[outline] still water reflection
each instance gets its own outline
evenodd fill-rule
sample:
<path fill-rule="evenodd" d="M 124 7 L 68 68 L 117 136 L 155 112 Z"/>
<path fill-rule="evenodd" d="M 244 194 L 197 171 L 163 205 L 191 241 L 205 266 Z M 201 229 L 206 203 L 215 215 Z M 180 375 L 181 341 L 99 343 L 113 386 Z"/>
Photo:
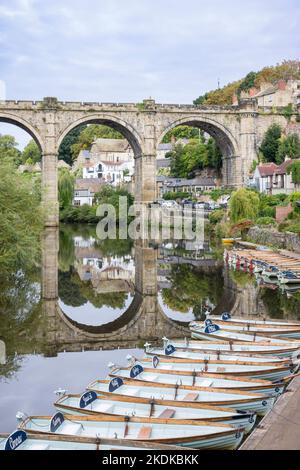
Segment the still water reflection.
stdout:
<path fill-rule="evenodd" d="M 176 243 L 171 240 L 163 244 L 157 243 L 147 244 L 124 241 L 98 241 L 93 227 L 78 227 L 62 226 L 59 236 L 56 230 L 48 230 L 44 237 L 41 267 L 25 273 L 13 273 L 9 284 L 1 286 L 0 309 L 0 431 L 12 431 L 16 424 L 15 415 L 18 410 L 32 414 L 43 414 L 52 413 L 53 391 L 60 387 L 74 393 L 82 391 L 89 381 L 97 377 L 106 377 L 108 362 L 123 363 L 129 350 L 137 356 L 142 355 L 142 346 L 147 341 L 158 341 L 162 336 L 181 337 L 188 334 L 187 323 L 195 318 L 201 318 L 207 305 L 214 308 L 216 314 L 231 308 L 236 315 L 258 315 L 266 317 L 299 319 L 300 292 L 282 292 L 277 286 L 259 285 L 254 277 L 244 273 L 225 269 L 220 248 L 214 248 L 207 242 L 201 246 L 192 246 L 186 242 Z"/>

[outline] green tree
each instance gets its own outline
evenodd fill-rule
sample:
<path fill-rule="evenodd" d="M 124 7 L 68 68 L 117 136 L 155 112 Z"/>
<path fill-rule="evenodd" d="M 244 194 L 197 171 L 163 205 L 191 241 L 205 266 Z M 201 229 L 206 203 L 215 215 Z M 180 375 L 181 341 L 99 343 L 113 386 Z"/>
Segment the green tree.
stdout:
<path fill-rule="evenodd" d="M 206 144 L 201 141 L 202 140 L 193 139 L 184 147 L 183 158 L 184 176 L 186 177 L 190 175 L 194 171 L 198 169 L 202 169 L 206 166 L 208 166 L 208 152 Z"/>
<path fill-rule="evenodd" d="M 281 140 L 278 149 L 276 157 L 276 160 L 278 164 L 282 163 L 285 159 L 287 157 L 292 159 L 299 158 L 300 158 L 300 140 L 298 135 L 294 133 L 293 133 L 282 139 Z"/>
<path fill-rule="evenodd" d="M 257 217 L 259 212 L 259 207 L 260 203 L 259 196 L 256 192 L 242 188 L 240 188 L 232 194 L 229 205 L 230 211 L 230 219 L 232 223 L 236 223 L 242 220 L 250 220 L 254 221 Z"/>
<path fill-rule="evenodd" d="M 188 140 L 199 137 L 199 132 L 201 136 L 202 131 L 198 128 L 193 127 L 189 126 L 185 125 L 187 126 L 178 126 L 168 132 L 165 136 L 163 140 L 163 143 L 167 143 L 171 142 L 174 136 L 176 140 L 181 139 L 188 139 Z"/>
<path fill-rule="evenodd" d="M 86 127 L 81 131 L 76 143 L 71 145 L 71 151 L 73 160 L 77 158 L 81 150 L 88 150 L 96 139 L 101 138 L 121 139 L 124 138 L 121 133 L 108 126 L 95 124 L 91 124 Z"/>
<path fill-rule="evenodd" d="M 15 166 L 19 166 L 22 162 L 22 157 L 21 153 L 17 148 L 18 144 L 13 136 L 9 135 L 1 135 L 0 133 L 0 159 L 4 158 L 8 158 L 13 162 Z"/>
<path fill-rule="evenodd" d="M 280 144 L 280 140 L 282 132 L 281 128 L 278 124 L 274 124 L 270 126 L 265 135 L 261 145 L 260 150 L 266 162 L 275 162 L 277 157 Z"/>
<path fill-rule="evenodd" d="M 74 178 L 72 174 L 67 169 L 63 169 L 59 171 L 58 183 L 58 187 L 59 199 L 60 208 L 63 209 L 71 205 L 72 203 L 73 198 L 74 194 Z"/>
<path fill-rule="evenodd" d="M 31 161 L 33 165 L 34 164 L 40 161 L 41 161 L 41 153 L 39 148 L 35 141 L 32 138 L 22 152 L 22 162 L 24 163 L 28 163 L 26 162 Z"/>
<path fill-rule="evenodd" d="M 63 160 L 70 165 L 72 165 L 73 161 L 72 156 L 72 146 L 76 144 L 78 142 L 80 135 L 87 126 L 85 125 L 80 125 L 74 129 L 69 132 L 63 140 L 60 146 L 59 151 L 58 158 L 62 160 Z"/>
<path fill-rule="evenodd" d="M 171 176 L 178 177 L 180 177 L 184 175 L 183 159 L 184 151 L 184 146 L 181 144 L 176 144 L 174 147 L 173 151 L 169 152 L 166 154 L 166 158 L 170 158 L 171 162 L 171 168 L 170 172 Z"/>
<path fill-rule="evenodd" d="M 257 78 L 257 73 L 252 71 L 253 72 L 248 73 L 247 75 L 238 88 L 238 94 L 239 94 L 243 91 L 247 91 L 252 88 L 255 87 L 255 82 Z"/>
<path fill-rule="evenodd" d="M 293 183 L 299 185 L 300 183 L 300 161 L 295 161 L 288 166 L 287 170 L 288 174 L 291 174 Z"/>
<path fill-rule="evenodd" d="M 205 104 L 206 101 L 209 95 L 208 93 L 203 94 L 205 95 L 200 96 L 196 99 L 193 102 L 193 103 L 196 107 L 197 105 L 199 106 Z"/>
<path fill-rule="evenodd" d="M 216 142 L 213 138 L 209 138 L 207 142 L 207 146 L 208 158 L 207 157 L 208 162 L 208 166 L 214 168 L 218 170 L 222 167 L 222 162 L 223 156 L 221 151 Z"/>
<path fill-rule="evenodd" d="M 0 255 L 1 275 L 4 276 L 10 272 L 31 267 L 37 262 L 40 251 L 40 236 L 43 225 L 43 220 L 39 197 L 35 190 L 32 180 L 23 178 L 18 172 L 8 157 L 0 161 Z"/>

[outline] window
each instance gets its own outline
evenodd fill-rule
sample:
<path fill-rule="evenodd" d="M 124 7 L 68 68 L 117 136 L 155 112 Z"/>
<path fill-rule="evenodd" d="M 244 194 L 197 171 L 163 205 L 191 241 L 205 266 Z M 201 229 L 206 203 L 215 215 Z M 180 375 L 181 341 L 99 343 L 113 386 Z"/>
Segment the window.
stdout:
<path fill-rule="evenodd" d="M 74 206 L 78 206 L 77 207 L 81 205 L 81 201 L 79 200 L 74 200 Z"/>

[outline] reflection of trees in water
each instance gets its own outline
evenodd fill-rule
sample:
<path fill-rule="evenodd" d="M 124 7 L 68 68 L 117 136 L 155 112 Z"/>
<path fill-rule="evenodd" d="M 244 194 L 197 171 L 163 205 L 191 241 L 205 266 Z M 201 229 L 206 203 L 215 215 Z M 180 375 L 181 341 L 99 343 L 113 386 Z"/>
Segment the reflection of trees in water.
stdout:
<path fill-rule="evenodd" d="M 1 277 L 0 317 L 7 314 L 12 318 L 20 322 L 27 318 L 33 308 L 40 300 L 40 273 L 39 269 L 32 269 L 25 272 L 21 271 L 12 274 L 4 279 Z"/>
<path fill-rule="evenodd" d="M 59 285 L 58 292 L 60 300 L 66 305 L 74 307 L 84 306 L 88 301 L 96 308 L 106 307 L 117 308 L 121 309 L 125 307 L 128 294 L 123 292 L 115 292 L 98 294 L 93 287 L 90 281 L 82 282 L 75 270 L 72 268 L 67 272 L 63 272 L 59 271 Z"/>
<path fill-rule="evenodd" d="M 288 316 L 298 320 L 300 319 L 300 291 L 296 293 L 289 297 L 285 294 L 283 294 L 278 290 L 263 289 L 260 294 L 261 300 L 262 300 L 267 312 L 271 318 L 278 319 Z"/>
<path fill-rule="evenodd" d="M 125 256 L 131 253 L 133 244 L 132 240 L 97 240 L 96 230 L 95 226 L 80 226 L 62 225 L 60 232 L 59 259 L 59 274 L 58 272 L 59 297 L 65 305 L 76 307 L 82 306 L 89 302 L 96 308 L 106 307 L 117 308 L 121 309 L 125 307 L 128 294 L 123 292 L 101 293 L 97 293 L 90 281 L 82 281 L 74 268 L 74 264 L 76 259 L 74 241 L 74 237 L 78 236 L 85 240 L 95 239 L 95 243 L 91 243 L 91 247 L 94 247 L 97 253 L 99 252 L 99 257 L 104 257 Z"/>
<path fill-rule="evenodd" d="M 173 287 L 162 289 L 162 299 L 167 306 L 173 310 L 184 313 L 188 313 L 190 309 L 193 309 L 196 316 L 202 315 L 202 306 L 207 300 L 216 305 L 222 294 L 223 286 L 223 278 L 220 270 L 209 273 L 200 272 L 197 268 L 191 265 L 186 264 L 172 266 L 170 275 L 168 277 Z"/>
<path fill-rule="evenodd" d="M 256 280 L 254 276 L 250 276 L 249 273 L 237 270 L 230 270 L 230 276 L 231 278 L 238 287 L 242 288 L 246 288 L 247 286 L 255 284 Z"/>

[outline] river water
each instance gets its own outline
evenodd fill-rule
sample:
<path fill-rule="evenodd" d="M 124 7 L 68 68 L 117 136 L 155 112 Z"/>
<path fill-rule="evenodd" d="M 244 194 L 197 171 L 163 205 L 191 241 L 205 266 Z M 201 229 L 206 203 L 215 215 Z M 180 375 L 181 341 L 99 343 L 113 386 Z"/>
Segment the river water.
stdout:
<path fill-rule="evenodd" d="M 43 252 L 40 266 L 28 273 L 15 273 L 13 286 L 1 286 L 0 311 L 0 432 L 12 432 L 16 426 L 16 413 L 20 411 L 32 415 L 54 414 L 53 403 L 56 397 L 55 392 L 59 387 L 72 393 L 82 393 L 88 383 L 97 378 L 105 378 L 108 372 L 107 363 L 125 364 L 128 353 L 142 357 L 144 343 L 158 341 L 164 336 L 171 338 L 185 336 L 189 322 L 194 319 L 201 319 L 208 305 L 216 314 L 232 309 L 236 315 L 256 315 L 262 317 L 300 319 L 300 294 L 296 291 L 281 291 L 279 287 L 271 283 L 260 283 L 255 277 L 243 272 L 230 270 L 223 264 L 222 248 L 212 246 L 208 241 L 201 245 L 196 245 L 186 241 L 177 242 L 170 240 L 160 244 L 142 243 L 124 240 L 110 241 L 98 241 L 94 227 L 61 226 L 60 231 L 48 229 L 43 238 Z"/>

